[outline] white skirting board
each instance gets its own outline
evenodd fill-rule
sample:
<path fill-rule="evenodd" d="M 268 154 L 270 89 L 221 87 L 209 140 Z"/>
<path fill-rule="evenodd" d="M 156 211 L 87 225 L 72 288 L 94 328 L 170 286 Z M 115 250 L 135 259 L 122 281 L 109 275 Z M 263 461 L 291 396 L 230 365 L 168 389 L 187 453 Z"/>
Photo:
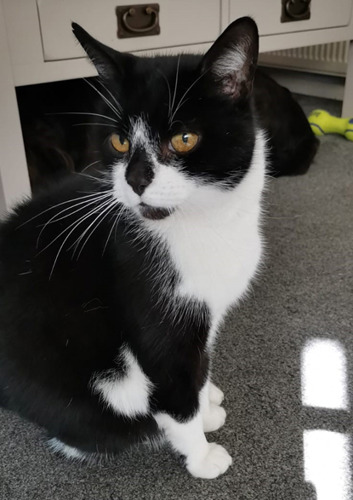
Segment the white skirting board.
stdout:
<path fill-rule="evenodd" d="M 325 44 L 261 53 L 259 59 L 259 64 L 268 67 L 268 72 L 281 84 L 296 93 L 338 100 L 342 100 L 344 92 L 344 79 L 346 75 L 349 49 L 349 42 L 343 41 L 341 42 L 329 43 Z"/>
<path fill-rule="evenodd" d="M 276 67 L 333 75 L 338 76 L 345 76 L 347 71 L 349 45 L 348 41 L 337 42 L 296 48 L 262 53 L 259 58 L 261 64 Z"/>
<path fill-rule="evenodd" d="M 265 66 L 266 73 L 273 77 L 278 83 L 295 93 L 343 101 L 345 78 L 341 77 L 325 75 L 311 73 L 270 67 Z"/>

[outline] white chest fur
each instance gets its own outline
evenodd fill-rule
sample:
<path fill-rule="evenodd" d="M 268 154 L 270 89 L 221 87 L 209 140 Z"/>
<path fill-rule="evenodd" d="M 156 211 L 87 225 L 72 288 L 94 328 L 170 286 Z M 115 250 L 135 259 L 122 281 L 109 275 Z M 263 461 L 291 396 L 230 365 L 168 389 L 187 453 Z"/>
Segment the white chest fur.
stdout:
<path fill-rule="evenodd" d="M 164 241 L 167 246 L 174 265 L 180 277 L 180 283 L 175 292 L 177 298 L 181 296 L 205 302 L 211 313 L 211 326 L 209 334 L 208 347 L 212 345 L 217 328 L 227 309 L 243 295 L 255 273 L 261 257 L 262 248 L 259 221 L 261 213 L 260 201 L 264 185 L 265 169 L 265 141 L 261 133 L 258 133 L 252 161 L 249 171 L 238 185 L 231 190 L 209 185 L 200 185 L 178 210 L 164 220 L 145 222 L 148 229 Z M 131 417 L 148 412 L 148 401 L 152 385 L 129 350 L 126 346 L 121 353 L 128 374 L 121 378 L 114 372 L 100 375 L 94 382 L 92 388 L 118 413 Z"/>
<path fill-rule="evenodd" d="M 184 206 L 182 211 L 177 212 L 160 223 L 158 233 L 167 243 L 173 262 L 181 277 L 181 282 L 176 294 L 204 301 L 210 309 L 212 317 L 212 334 L 229 307 L 243 295 L 255 273 L 260 260 L 262 249 L 259 223 L 261 195 L 264 186 L 265 168 L 265 142 L 262 134 L 258 133 L 251 167 L 239 185 L 232 190 L 226 190 L 209 186 L 202 186 Z"/>

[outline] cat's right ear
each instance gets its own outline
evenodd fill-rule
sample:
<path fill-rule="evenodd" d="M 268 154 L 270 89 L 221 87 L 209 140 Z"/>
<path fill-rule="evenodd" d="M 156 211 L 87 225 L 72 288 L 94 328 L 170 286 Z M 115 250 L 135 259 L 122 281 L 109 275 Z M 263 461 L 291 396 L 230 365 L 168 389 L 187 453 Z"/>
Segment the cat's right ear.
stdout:
<path fill-rule="evenodd" d="M 220 36 L 214 43 L 202 59 L 201 72 L 205 74 L 207 81 L 211 83 L 212 89 L 216 89 L 216 92 L 234 99 L 246 98 L 251 94 L 253 86 L 253 82 L 258 56 L 258 31 L 256 23 L 249 17 L 243 17 L 233 22 Z"/>
<path fill-rule="evenodd" d="M 105 80 L 120 80 L 124 75 L 124 67 L 128 59 L 133 59 L 133 56 L 129 54 L 123 54 L 103 44 L 95 39 L 90 35 L 79 25 L 73 22 L 72 25 L 72 29 L 74 34 L 96 68 L 100 76 Z"/>

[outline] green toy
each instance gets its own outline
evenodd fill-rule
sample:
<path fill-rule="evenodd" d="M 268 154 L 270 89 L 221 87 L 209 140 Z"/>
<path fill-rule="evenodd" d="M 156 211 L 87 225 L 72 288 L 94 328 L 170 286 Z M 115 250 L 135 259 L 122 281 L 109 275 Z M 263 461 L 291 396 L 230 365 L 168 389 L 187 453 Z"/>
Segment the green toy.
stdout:
<path fill-rule="evenodd" d="M 333 133 L 340 134 L 346 137 L 347 140 L 353 141 L 353 118 L 341 118 L 333 116 L 326 111 L 317 109 L 313 111 L 308 118 L 311 128 L 315 135 L 320 136 L 327 134 Z"/>

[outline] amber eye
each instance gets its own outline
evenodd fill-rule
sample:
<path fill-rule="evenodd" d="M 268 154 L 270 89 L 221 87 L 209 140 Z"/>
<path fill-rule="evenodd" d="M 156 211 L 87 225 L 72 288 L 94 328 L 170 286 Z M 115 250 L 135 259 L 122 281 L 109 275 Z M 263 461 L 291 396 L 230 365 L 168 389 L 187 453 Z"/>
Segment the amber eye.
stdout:
<path fill-rule="evenodd" d="M 117 151 L 121 153 L 125 153 L 129 151 L 129 147 L 130 145 L 128 140 L 115 133 L 113 133 L 110 138 L 110 141 L 113 148 Z"/>
<path fill-rule="evenodd" d="M 197 144 L 199 140 L 199 136 L 197 134 L 193 133 L 181 133 L 183 134 L 178 134 L 172 137 L 171 141 L 171 145 L 174 150 L 178 153 L 186 153 L 194 149 Z"/>

